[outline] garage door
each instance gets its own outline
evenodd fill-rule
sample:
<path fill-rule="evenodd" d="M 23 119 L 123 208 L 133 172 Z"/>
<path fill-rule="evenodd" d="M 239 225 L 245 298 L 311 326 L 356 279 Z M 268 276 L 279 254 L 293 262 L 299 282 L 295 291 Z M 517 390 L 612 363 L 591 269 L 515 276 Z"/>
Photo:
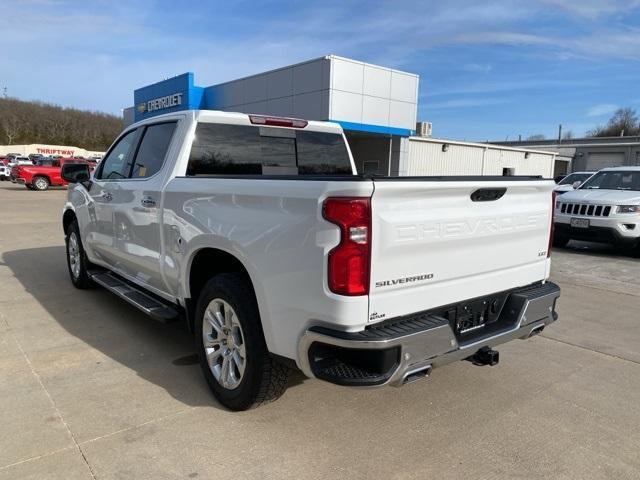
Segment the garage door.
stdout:
<path fill-rule="evenodd" d="M 612 152 L 608 153 L 593 153 L 589 154 L 586 165 L 586 170 L 592 171 L 596 171 L 606 167 L 622 166 L 624 165 L 625 155 L 623 152 Z"/>

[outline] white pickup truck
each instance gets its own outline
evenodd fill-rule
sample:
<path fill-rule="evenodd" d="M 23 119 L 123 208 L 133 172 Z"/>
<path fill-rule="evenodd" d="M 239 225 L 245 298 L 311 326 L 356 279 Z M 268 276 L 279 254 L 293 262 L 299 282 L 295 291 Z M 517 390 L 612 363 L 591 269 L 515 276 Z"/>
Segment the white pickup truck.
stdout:
<path fill-rule="evenodd" d="M 512 339 L 532 337 L 557 318 L 555 307 L 560 288 L 548 281 L 553 181 L 532 177 L 370 177 L 358 175 L 341 126 L 331 123 L 211 111 L 189 111 L 159 116 L 128 127 L 117 139 L 91 176 L 84 165 L 64 164 L 63 177 L 71 183 L 63 215 L 69 273 L 77 288 L 100 284 L 157 320 L 168 321 L 184 318 L 194 335 L 205 378 L 219 402 L 233 410 L 246 409 L 275 398 L 284 391 L 292 366 L 309 376 L 345 386 L 401 385 L 428 376 L 432 368 L 465 358 L 483 366 L 498 363 L 498 353 L 491 348 Z"/>

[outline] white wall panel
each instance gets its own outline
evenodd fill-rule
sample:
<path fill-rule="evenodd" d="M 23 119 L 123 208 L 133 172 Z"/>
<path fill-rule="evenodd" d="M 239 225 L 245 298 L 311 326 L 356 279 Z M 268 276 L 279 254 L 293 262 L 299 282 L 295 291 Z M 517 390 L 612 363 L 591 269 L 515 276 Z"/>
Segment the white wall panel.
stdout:
<path fill-rule="evenodd" d="M 389 125 L 389 102 L 387 99 L 368 96 L 362 96 L 362 122 L 364 123 L 376 125 Z"/>
<path fill-rule="evenodd" d="M 391 92 L 391 71 L 388 69 L 381 68 L 370 65 L 364 65 L 363 90 L 363 95 L 373 96 L 387 99 L 390 98 Z"/>
<path fill-rule="evenodd" d="M 331 90 L 331 119 L 351 122 L 362 123 L 362 96 L 358 94 L 340 91 L 338 90 Z"/>
<path fill-rule="evenodd" d="M 413 103 L 417 103 L 418 77 L 416 76 L 399 72 L 393 70 L 391 81 L 391 92 L 390 99 L 395 100 Z"/>
<path fill-rule="evenodd" d="M 412 103 L 403 102 L 391 100 L 389 103 L 389 125 L 393 127 L 415 129 L 416 109 L 416 105 Z"/>
<path fill-rule="evenodd" d="M 331 67 L 332 71 L 332 78 L 331 89 L 359 94 L 363 93 L 364 64 L 360 62 L 349 61 L 349 60 L 338 58 L 332 58 L 332 63 Z"/>

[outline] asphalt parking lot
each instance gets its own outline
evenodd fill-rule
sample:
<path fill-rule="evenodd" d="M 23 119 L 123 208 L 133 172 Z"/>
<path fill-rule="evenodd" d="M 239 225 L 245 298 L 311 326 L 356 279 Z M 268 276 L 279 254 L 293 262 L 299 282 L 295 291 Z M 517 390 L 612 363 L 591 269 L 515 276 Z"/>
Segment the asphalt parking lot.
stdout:
<path fill-rule="evenodd" d="M 284 396 L 277 402 L 249 412 L 231 413 L 220 408 L 209 393 L 195 360 L 191 337 L 177 325 L 159 325 L 103 289 L 79 292 L 69 282 L 59 219 L 66 191 L 33 192 L 4 181 L 0 185 L 0 455 L 0 479 L 152 479 L 196 478 L 305 479 L 309 478 L 390 479 L 502 479 L 640 479 L 640 259 L 620 255 L 607 247 L 576 243 L 554 253 L 553 278 L 564 289 L 559 305 L 560 320 L 538 337 L 501 346 L 501 364 L 495 367 L 477 367 L 462 361 L 434 371 L 430 379 L 398 389 L 350 390 L 297 376 Z"/>

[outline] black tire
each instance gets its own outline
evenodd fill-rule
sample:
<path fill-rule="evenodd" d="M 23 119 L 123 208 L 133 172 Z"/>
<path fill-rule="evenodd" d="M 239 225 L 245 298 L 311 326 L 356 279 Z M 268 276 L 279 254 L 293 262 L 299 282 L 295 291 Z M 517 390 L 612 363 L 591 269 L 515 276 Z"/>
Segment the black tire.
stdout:
<path fill-rule="evenodd" d="M 570 238 L 566 237 L 567 236 L 555 234 L 553 240 L 553 246 L 555 247 L 562 248 L 566 247 L 568 243 L 570 240 Z"/>
<path fill-rule="evenodd" d="M 214 277 L 205 284 L 199 296 L 195 313 L 195 341 L 203 374 L 215 398 L 225 407 L 235 411 L 241 411 L 256 407 L 279 398 L 286 390 L 291 370 L 279 362 L 269 354 L 265 342 L 256 300 L 253 292 L 247 280 L 237 273 L 224 273 Z M 204 316 L 211 302 L 223 300 L 234 310 L 235 318 L 241 327 L 242 340 L 246 355 L 245 368 L 238 385 L 232 389 L 224 387 L 215 377 L 207 359 L 204 343 L 204 324 L 209 326 Z M 221 354 L 217 358 L 224 358 Z"/>
<path fill-rule="evenodd" d="M 30 190 L 35 190 L 35 186 L 34 188 L 31 184 L 25 184 L 26 188 Z"/>
<path fill-rule="evenodd" d="M 88 271 L 92 265 L 88 260 L 82 244 L 77 220 L 74 219 L 69 225 L 66 231 L 65 239 L 66 249 L 66 257 L 69 274 L 72 282 L 75 287 L 79 289 L 87 289 L 93 287 L 94 285 L 93 281 L 89 278 Z M 73 239 L 75 235 L 78 250 L 76 260 L 78 263 L 78 267 L 74 274 L 74 272 L 70 252 L 70 243 L 73 248 Z"/>
<path fill-rule="evenodd" d="M 34 189 L 40 191 L 44 191 L 48 189 L 50 185 L 50 184 L 49 180 L 45 177 L 41 176 L 37 176 L 32 179 L 32 185 Z"/>

